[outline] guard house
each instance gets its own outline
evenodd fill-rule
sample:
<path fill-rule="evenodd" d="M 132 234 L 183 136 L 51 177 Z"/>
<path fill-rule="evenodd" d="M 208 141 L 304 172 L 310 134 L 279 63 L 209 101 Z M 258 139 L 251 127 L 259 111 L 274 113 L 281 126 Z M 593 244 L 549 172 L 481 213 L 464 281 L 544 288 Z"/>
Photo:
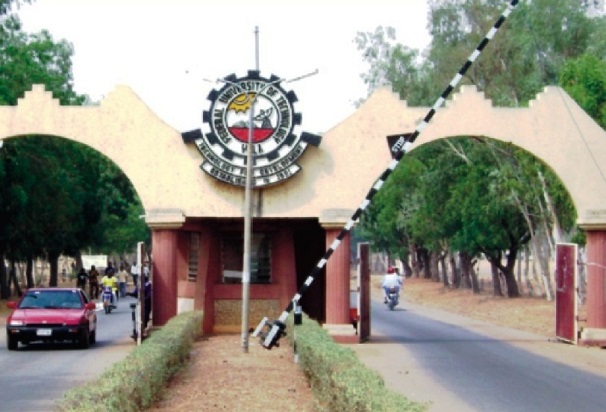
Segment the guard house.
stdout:
<path fill-rule="evenodd" d="M 118 86 L 96 106 L 64 107 L 38 84 L 14 106 L 0 106 L 0 140 L 34 134 L 55 136 L 86 144 L 113 160 L 130 179 L 145 208 L 145 221 L 152 230 L 153 254 L 153 324 L 161 325 L 180 312 L 197 309 L 204 310 L 204 332 L 240 331 L 241 323 L 244 187 L 248 138 L 253 140 L 254 174 L 250 302 L 250 324 L 256 324 L 265 316 L 276 320 L 391 161 L 386 136 L 414 131 L 429 108 L 409 107 L 387 88 L 376 91 L 357 111 L 320 137 L 303 131 L 304 123 L 295 109 L 296 97 L 292 92 L 284 90 L 274 78 L 266 79 L 253 72 L 242 78 L 226 77 L 224 86 L 212 92 L 199 130 L 177 131 L 162 121 L 127 86 Z M 568 189 L 578 213 L 578 224 L 587 231 L 588 317 L 582 340 L 606 345 L 606 277 L 602 276 L 606 261 L 606 181 L 603 177 L 606 163 L 606 134 L 561 88 L 549 87 L 525 108 L 497 108 L 473 87 L 465 86 L 436 115 L 412 148 L 446 136 L 486 136 L 512 143 L 534 154 L 552 167 Z M 349 319 L 350 247 L 347 236 L 301 300 L 303 310 L 334 333 L 354 335 Z"/>

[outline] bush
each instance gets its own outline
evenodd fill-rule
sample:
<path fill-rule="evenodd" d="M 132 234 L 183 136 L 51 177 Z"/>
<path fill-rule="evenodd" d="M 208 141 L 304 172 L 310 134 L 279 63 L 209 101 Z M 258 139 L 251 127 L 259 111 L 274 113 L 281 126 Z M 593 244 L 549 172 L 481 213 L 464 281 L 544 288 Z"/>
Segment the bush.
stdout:
<path fill-rule="evenodd" d="M 426 410 L 425 406 L 411 401 L 385 387 L 382 377 L 376 372 L 369 369 L 362 364 L 352 350 L 336 344 L 326 331 L 316 322 L 305 316 L 302 325 L 296 326 L 296 348 L 301 369 L 305 373 L 321 410 L 358 412 L 403 411 L 417 412 Z M 293 324 L 291 315 L 288 324 L 288 334 L 292 345 Z"/>
<path fill-rule="evenodd" d="M 159 397 L 171 376 L 177 372 L 188 357 L 193 343 L 201 333 L 202 312 L 196 311 L 183 313 L 173 318 L 161 329 L 153 333 L 142 345 L 137 347 L 121 362 L 115 364 L 94 381 L 68 391 L 58 405 L 58 410 L 64 412 L 75 412 L 79 411 L 96 412 L 111 412 L 116 411 L 125 412 L 138 411 L 150 407 Z"/>

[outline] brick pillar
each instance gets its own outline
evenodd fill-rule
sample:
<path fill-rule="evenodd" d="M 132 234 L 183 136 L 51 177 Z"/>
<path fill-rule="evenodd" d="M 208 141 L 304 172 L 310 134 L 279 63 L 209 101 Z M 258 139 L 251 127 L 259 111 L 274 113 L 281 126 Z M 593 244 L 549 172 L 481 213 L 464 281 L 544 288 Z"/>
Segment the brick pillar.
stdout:
<path fill-rule="evenodd" d="M 331 324 L 335 325 L 342 324 L 350 324 L 349 308 L 350 304 L 350 238 L 348 234 L 342 241 L 338 249 L 332 255 L 326 265 L 326 324 Z M 326 233 L 326 247 L 328 249 L 342 229 L 342 225 L 337 227 L 324 225 Z"/>
<path fill-rule="evenodd" d="M 586 328 L 606 329 L 606 230 L 587 230 L 587 316 L 588 314 Z"/>
<path fill-rule="evenodd" d="M 177 262 L 178 240 L 178 230 L 172 229 L 153 229 L 152 236 L 153 286 L 152 293 L 153 297 L 152 310 L 153 325 L 158 326 L 164 325 L 173 317 L 177 315 Z"/>

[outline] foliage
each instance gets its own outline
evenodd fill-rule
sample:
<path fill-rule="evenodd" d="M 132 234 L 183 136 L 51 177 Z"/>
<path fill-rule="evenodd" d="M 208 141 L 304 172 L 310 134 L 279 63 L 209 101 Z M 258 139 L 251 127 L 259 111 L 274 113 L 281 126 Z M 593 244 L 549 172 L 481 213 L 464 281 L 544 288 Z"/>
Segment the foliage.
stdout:
<path fill-rule="evenodd" d="M 10 11 L 13 6 L 19 7 L 22 4 L 30 3 L 34 0 L 0 0 L 0 16 L 2 16 L 6 14 Z"/>
<path fill-rule="evenodd" d="M 445 136 L 443 140 L 419 147 L 403 158 L 361 220 L 357 233 L 372 241 L 375 249 L 402 256 L 411 245 L 421 246 L 441 255 L 446 251 L 464 253 L 471 257 L 484 252 L 492 260 L 506 277 L 512 276 L 511 288 L 516 288 L 511 260 L 501 265 L 501 256 L 511 257 L 533 235 L 559 233 L 559 240 L 583 240 L 583 235 L 575 226 L 576 213 L 570 197 L 553 172 L 539 160 L 515 147 L 480 136 L 463 139 Z M 604 61 L 606 22 L 603 18 L 591 18 L 586 15 L 583 4 L 577 0 L 532 0 L 522 1 L 462 80 L 462 84 L 476 85 L 498 106 L 524 106 L 546 86 L 560 83 L 598 123 L 604 125 L 606 86 Z M 506 5 L 502 0 L 430 0 L 428 26 L 433 42 L 423 53 L 408 49 L 395 41 L 395 30 L 379 26 L 374 32 L 358 33 L 355 40 L 370 68 L 362 77 L 370 93 L 386 83 L 411 105 L 431 105 L 491 27 Z"/>
<path fill-rule="evenodd" d="M 24 92 L 31 89 L 31 84 L 44 84 L 47 90 L 52 91 L 54 96 L 63 104 L 80 105 L 86 100 L 85 96 L 78 96 L 73 89 L 73 76 L 71 70 L 71 57 L 73 53 L 73 46 L 65 40 L 55 41 L 47 30 L 36 34 L 27 34 L 22 31 L 20 20 L 15 16 L 9 16 L 0 27 L 0 104 L 7 104 L 14 105 Z"/>
<path fill-rule="evenodd" d="M 600 60 L 595 56 L 591 54 L 585 54 L 576 59 L 570 60 L 564 64 L 560 73 L 559 83 L 566 91 L 602 128 L 606 128 L 606 59 Z"/>
<path fill-rule="evenodd" d="M 296 349 L 299 356 L 300 366 L 308 378 L 320 410 L 364 412 L 395 411 L 422 411 L 427 410 L 423 405 L 410 401 L 386 388 L 383 380 L 378 373 L 367 368 L 359 361 L 353 351 L 337 344 L 333 340 L 319 324 L 304 315 L 302 325 L 296 326 Z M 292 315 L 288 323 L 289 336 L 293 336 Z"/>
<path fill-rule="evenodd" d="M 122 254 L 133 249 L 136 242 L 142 240 L 149 243 L 149 230 L 139 216 L 143 214 L 142 206 L 128 179 L 111 161 L 90 148 L 67 140 L 49 136 L 20 136 L 4 140 L 0 156 L 0 254 L 10 259 L 30 260 L 36 257 L 47 257 L 51 263 L 51 285 L 56 275 L 53 261 L 61 254 L 77 257 L 81 250 L 89 248 L 108 254 L 114 253 Z M 65 40 L 55 41 L 47 31 L 31 34 L 23 32 L 19 18 L 7 12 L 21 2 L 1 1 L 0 7 L 0 38 L 0 105 L 14 105 L 33 84 L 43 84 L 62 105 L 82 105 L 89 97 L 76 94 L 73 88 L 72 64 L 73 46 Z M 0 295 L 5 298 L 8 294 L 3 266 L 0 262 Z"/>
<path fill-rule="evenodd" d="M 202 312 L 195 311 L 181 314 L 173 318 L 160 330 L 153 333 L 142 345 L 135 348 L 126 358 L 123 362 L 117 363 L 107 370 L 97 379 L 82 386 L 71 389 L 58 404 L 58 411 L 71 412 L 81 411 L 94 412 L 118 411 L 122 412 L 137 411 L 150 407 L 159 397 L 169 380 L 179 369 L 188 358 L 193 342 L 201 334 Z"/>

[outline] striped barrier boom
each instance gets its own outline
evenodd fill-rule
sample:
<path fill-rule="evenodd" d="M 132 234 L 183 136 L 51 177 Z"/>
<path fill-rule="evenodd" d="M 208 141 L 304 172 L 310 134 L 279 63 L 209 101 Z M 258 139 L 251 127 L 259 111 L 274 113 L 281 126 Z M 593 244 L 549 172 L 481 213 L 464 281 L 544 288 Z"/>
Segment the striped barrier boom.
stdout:
<path fill-rule="evenodd" d="M 268 318 L 264 318 L 253 333 L 253 336 L 260 336 L 262 344 L 266 349 L 270 349 L 274 346 L 278 346 L 280 338 L 285 335 L 286 320 L 289 314 L 307 290 L 324 267 L 334 252 L 340 245 L 343 239 L 348 235 L 355 224 L 370 204 L 373 198 L 378 192 L 420 134 L 427 126 L 435 114 L 459 83 L 467 71 L 477 59 L 486 46 L 518 4 L 520 0 L 511 0 L 498 19 L 447 86 L 423 119 L 417 126 L 414 132 L 408 136 L 401 136 L 394 147 L 400 147 L 389 165 L 376 181 L 362 202 L 313 269 L 278 319 L 270 322 Z M 262 332 L 264 327 L 266 331 Z"/>

